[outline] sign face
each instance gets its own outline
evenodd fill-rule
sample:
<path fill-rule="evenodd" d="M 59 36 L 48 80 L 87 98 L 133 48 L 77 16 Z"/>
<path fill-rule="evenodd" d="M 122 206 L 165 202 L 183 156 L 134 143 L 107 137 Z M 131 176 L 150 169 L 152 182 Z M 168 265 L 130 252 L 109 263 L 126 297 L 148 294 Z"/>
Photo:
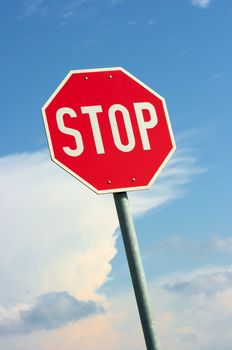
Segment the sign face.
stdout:
<path fill-rule="evenodd" d="M 109 193 L 143 189 L 149 188 L 163 167 L 175 150 L 175 143 L 164 98 L 122 68 L 109 68 L 107 69 L 96 69 L 71 71 L 66 77 L 44 106 L 42 112 L 52 160 L 97 193 Z"/>

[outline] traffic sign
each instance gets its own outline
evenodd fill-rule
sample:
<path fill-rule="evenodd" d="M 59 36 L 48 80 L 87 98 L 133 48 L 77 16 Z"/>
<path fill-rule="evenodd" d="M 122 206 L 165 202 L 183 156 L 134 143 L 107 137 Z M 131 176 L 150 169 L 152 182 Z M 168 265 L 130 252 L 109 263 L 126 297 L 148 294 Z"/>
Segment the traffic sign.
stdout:
<path fill-rule="evenodd" d="M 98 194 L 103 193 L 111 193 L 150 188 L 162 168 L 175 150 L 175 143 L 165 101 L 160 95 L 122 68 L 106 68 L 104 69 L 76 70 L 70 72 L 42 108 L 43 117 L 49 145 L 52 160 L 74 176 Z"/>
<path fill-rule="evenodd" d="M 134 289 L 145 340 L 147 350 L 158 350 L 152 317 L 152 313 L 144 270 L 135 230 L 130 212 L 128 199 L 126 191 L 149 188 L 175 150 L 175 143 L 166 105 L 164 98 L 122 68 L 107 68 L 103 69 L 79 70 L 70 72 L 49 99 L 42 109 L 43 117 L 52 160 L 73 175 L 83 183 L 97 193 L 113 193 Z"/>

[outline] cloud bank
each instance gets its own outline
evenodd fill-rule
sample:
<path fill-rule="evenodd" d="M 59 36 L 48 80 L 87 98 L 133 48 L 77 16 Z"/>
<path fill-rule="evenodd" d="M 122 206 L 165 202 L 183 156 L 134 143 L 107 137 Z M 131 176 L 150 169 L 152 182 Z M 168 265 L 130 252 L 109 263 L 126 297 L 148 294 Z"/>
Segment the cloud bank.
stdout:
<path fill-rule="evenodd" d="M 154 245 L 154 249 L 156 253 L 161 252 L 175 251 L 176 252 L 188 254 L 188 256 L 199 254 L 220 253 L 224 255 L 227 254 L 229 255 L 232 254 L 232 239 L 229 235 L 229 237 L 214 234 L 210 238 L 203 240 L 189 238 L 184 238 L 180 235 L 176 235 L 168 237 L 167 239 L 157 240 Z"/>
<path fill-rule="evenodd" d="M 140 215 L 145 213 L 150 210 L 164 205 L 172 201 L 182 197 L 186 192 L 186 185 L 190 183 L 195 175 L 200 174 L 206 171 L 206 170 L 198 166 L 196 158 L 193 156 L 189 150 L 179 149 L 174 155 L 167 165 L 162 171 L 158 178 L 152 187 L 149 191 L 136 192 L 131 194 L 132 202 L 132 207 L 136 215 Z"/>
<path fill-rule="evenodd" d="M 98 300 L 99 296 L 96 291 L 106 280 L 111 268 L 110 261 L 116 253 L 115 244 L 116 237 L 114 233 L 117 226 L 116 213 L 109 197 L 99 197 L 87 190 L 71 177 L 52 163 L 45 151 L 37 153 L 14 155 L 0 159 L 0 184 L 1 198 L 0 209 L 1 213 L 0 224 L 2 230 L 0 250 L 0 277 L 5 289 L 0 289 L 0 300 L 3 305 L 13 305 L 26 300 L 32 301 L 36 296 L 52 291 L 61 292 L 65 290 L 80 300 Z"/>
<path fill-rule="evenodd" d="M 193 297 L 203 293 L 205 297 L 211 297 L 216 294 L 222 292 L 227 289 L 231 288 L 232 284 L 232 269 L 228 267 L 218 267 L 216 268 L 206 268 L 201 270 L 197 270 L 188 274 L 180 274 L 176 276 L 174 274 L 173 278 L 170 278 L 170 281 L 161 284 L 163 289 L 180 296 L 185 295 L 189 297 Z"/>
<path fill-rule="evenodd" d="M 12 155 L 0 159 L 0 187 L 1 197 L 0 210 L 2 214 L 0 218 L 0 225 L 2 229 L 0 251 L 0 275 L 1 281 L 0 298 L 1 302 L 0 313 L 0 348 L 12 350 L 39 348 L 43 350 L 73 350 L 77 348 L 107 350 L 110 342 L 112 350 L 137 350 L 144 346 L 137 311 L 132 293 L 120 295 L 109 301 L 97 291 L 108 280 L 111 267 L 110 262 L 116 253 L 115 244 L 116 240 L 115 231 L 118 225 L 112 195 L 97 196 L 52 163 L 44 150 L 36 153 Z M 232 306 L 231 267 L 213 267 L 182 274 L 167 275 L 155 283 L 155 287 L 150 287 L 159 338 L 163 350 L 193 350 L 197 349 L 212 350 L 227 350 L 231 342 Z M 181 150 L 171 160 L 150 191 L 129 194 L 135 215 L 141 215 L 184 195 L 188 184 L 195 175 L 204 171 L 197 166 L 195 157 L 189 151 Z M 231 239 L 214 236 L 212 246 L 220 251 L 231 253 Z M 103 305 L 107 313 L 102 313 L 102 309 L 99 304 Z M 177 245 L 184 243 L 179 241 L 171 244 Z M 5 337 L 6 333 L 13 337 Z"/>
<path fill-rule="evenodd" d="M 1 212 L 0 225 L 3 229 L 0 248 L 0 277 L 6 289 L 0 291 L 0 299 L 3 304 L 15 304 L 20 303 L 27 298 L 34 297 L 51 291 L 51 285 L 54 291 L 62 291 L 66 290 L 80 300 L 99 300 L 97 290 L 107 279 L 111 269 L 110 261 L 116 254 L 115 244 L 116 240 L 115 231 L 118 225 L 116 214 L 111 195 L 97 196 L 84 186 L 50 161 L 47 152 L 41 151 L 36 153 L 13 155 L 7 156 L 0 159 L 0 183 L 1 199 L 0 208 Z M 142 214 L 149 210 L 165 204 L 185 194 L 185 185 L 189 183 L 194 175 L 202 171 L 195 163 L 195 158 L 185 151 L 181 151 L 176 153 L 150 191 L 138 192 L 130 195 L 132 207 L 135 214 Z M 16 295 L 14 286 L 21 286 L 18 290 Z"/>
<path fill-rule="evenodd" d="M 149 287 L 153 308 L 155 323 L 155 330 L 158 341 L 162 350 L 194 350 L 198 349 L 207 350 L 229 350 L 232 340 L 231 326 L 232 322 L 232 266 L 216 266 L 214 267 L 206 267 L 190 271 L 183 273 L 177 272 L 163 276 L 150 283 Z M 131 350 L 144 348 L 145 344 L 141 341 L 142 336 L 134 298 L 131 291 L 120 295 L 113 300 L 112 305 L 112 310 L 115 314 L 120 309 L 123 313 L 121 319 L 114 323 L 114 329 L 118 329 L 120 333 L 124 335 L 123 346 L 116 348 L 120 350 L 127 349 Z M 131 344 L 126 335 L 127 334 L 133 334 L 134 340 L 137 345 Z"/>
<path fill-rule="evenodd" d="M 232 272 L 232 266 L 220 266 L 216 267 L 207 267 L 184 273 L 174 273 L 161 277 L 149 286 L 154 310 L 155 328 L 160 344 L 160 349 L 165 350 L 194 350 L 198 349 L 209 350 L 229 350 L 232 339 L 231 329 L 232 319 L 232 290 L 231 286 Z M 111 350 L 138 350 L 145 347 L 133 294 L 131 290 L 130 292 L 118 295 L 114 299 L 110 300 L 111 304 L 107 306 L 106 313 L 97 314 L 93 317 L 88 317 L 77 323 L 72 322 L 52 332 L 29 333 L 27 336 L 1 337 L 0 342 L 1 348 L 11 350 L 29 350 L 38 348 L 42 350 L 76 350 L 76 347 L 87 350 L 108 350 L 110 345 Z"/>
<path fill-rule="evenodd" d="M 103 308 L 99 306 L 94 302 L 90 301 L 80 301 L 70 295 L 66 292 L 52 292 L 41 295 L 37 299 L 35 305 L 18 305 L 12 308 L 5 309 L 0 307 L 0 335 L 26 334 L 38 330 L 49 330 L 56 329 L 91 315 L 103 312 Z"/>
<path fill-rule="evenodd" d="M 154 289 L 156 314 L 158 310 L 157 323 L 158 330 L 163 344 L 162 349 L 184 350 L 185 349 L 192 350 L 196 349 L 213 350 L 228 350 L 232 340 L 231 326 L 232 322 L 232 270 L 231 266 L 219 266 L 217 267 L 208 267 L 185 273 L 175 273 L 165 277 L 160 280 L 157 287 Z"/>
<path fill-rule="evenodd" d="M 1 313 L 1 334 L 30 332 L 36 334 L 36 330 L 43 329 L 53 329 L 61 327 L 70 322 L 78 321 L 85 307 L 92 301 L 89 314 L 94 315 L 97 311 L 96 306 L 99 302 L 105 307 L 107 303 L 106 297 L 98 292 L 99 288 L 108 280 L 111 269 L 111 261 L 116 253 L 116 229 L 118 225 L 116 213 L 111 195 L 97 196 L 60 168 L 52 163 L 45 150 L 40 152 L 11 155 L 0 158 L 0 192 L 1 196 L 0 209 L 2 214 L 0 218 L 0 225 L 2 229 L 0 251 L 0 277 L 3 288 L 0 289 Z M 191 155 L 187 151 L 181 150 L 171 160 L 150 191 L 139 192 L 130 195 L 133 210 L 136 215 L 141 215 L 184 195 L 186 187 L 194 175 L 203 172 L 196 164 L 195 157 Z M 70 305 L 74 302 L 79 311 L 72 318 L 65 307 L 62 312 L 64 319 L 54 310 L 58 302 Z M 49 302 L 48 314 L 40 314 L 38 309 Z M 49 319 L 55 312 L 57 319 L 57 323 Z M 10 349 L 5 340 L 1 346 Z M 37 317 L 38 323 L 34 323 Z M 52 299 L 54 304 L 52 309 Z"/>

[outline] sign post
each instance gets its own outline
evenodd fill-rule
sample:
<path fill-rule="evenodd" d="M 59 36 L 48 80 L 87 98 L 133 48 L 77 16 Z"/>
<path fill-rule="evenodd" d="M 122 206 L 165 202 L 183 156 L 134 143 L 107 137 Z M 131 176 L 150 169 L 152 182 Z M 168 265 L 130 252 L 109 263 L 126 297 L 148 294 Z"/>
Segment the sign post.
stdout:
<path fill-rule="evenodd" d="M 98 194 L 113 193 L 133 285 L 145 339 L 147 350 L 158 350 L 156 342 L 151 309 L 149 300 L 146 280 L 135 230 L 128 202 L 127 191 L 149 189 L 164 166 L 174 152 L 176 147 L 164 98 L 124 69 L 120 68 L 109 68 L 71 71 L 52 95 L 42 109 L 43 118 L 52 160 Z"/>
<path fill-rule="evenodd" d="M 158 347 L 156 343 L 154 326 L 151 307 L 149 298 L 146 279 L 139 247 L 138 243 L 135 229 L 129 207 L 128 197 L 126 192 L 123 192 L 114 194 L 114 199 L 119 221 L 129 267 L 135 295 L 138 308 L 143 331 L 146 344 L 147 350 L 158 350 Z"/>

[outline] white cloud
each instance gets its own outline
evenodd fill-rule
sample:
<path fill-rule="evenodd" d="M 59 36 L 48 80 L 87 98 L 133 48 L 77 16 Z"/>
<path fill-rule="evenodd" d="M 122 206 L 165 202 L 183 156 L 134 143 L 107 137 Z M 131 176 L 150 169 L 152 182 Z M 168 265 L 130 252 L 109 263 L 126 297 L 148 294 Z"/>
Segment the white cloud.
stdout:
<path fill-rule="evenodd" d="M 232 339 L 231 327 L 232 323 L 232 270 L 230 266 L 220 266 L 216 267 L 208 267 L 184 273 L 175 273 L 158 278 L 149 287 L 154 313 L 156 335 L 162 350 L 194 350 L 198 349 L 211 350 L 229 350 Z M 134 339 L 139 343 L 143 337 L 139 329 L 139 321 L 132 291 L 126 294 L 123 294 L 112 301 L 112 308 L 114 312 L 124 310 L 127 315 L 121 322 L 121 328 L 127 332 L 134 332 Z M 130 348 L 124 343 L 125 348 L 132 350 L 133 347 Z"/>
<path fill-rule="evenodd" d="M 197 6 L 201 8 L 207 8 L 210 4 L 212 1 L 213 0 L 192 0 L 192 1 L 191 3 L 195 6 Z"/>
<path fill-rule="evenodd" d="M 1 241 L 0 250 L 0 277 L 6 288 L 0 291 L 1 303 L 14 304 L 26 299 L 51 291 L 51 285 L 56 292 L 66 290 L 79 299 L 98 299 L 97 289 L 105 282 L 111 269 L 110 261 L 116 253 L 115 246 L 115 230 L 118 224 L 116 214 L 111 195 L 97 196 L 73 178 L 51 162 L 45 151 L 28 154 L 11 155 L 0 159 L 0 188 L 2 200 L 0 206 L 1 213 L 0 224 L 4 231 Z M 196 165 L 193 157 L 189 156 L 187 152 L 181 151 L 174 157 L 150 191 L 139 192 L 131 195 L 131 202 L 134 212 L 138 214 L 144 213 L 151 208 L 155 208 L 183 195 L 185 186 L 192 178 L 192 174 L 201 171 Z M 15 285 L 20 287 L 15 294 Z"/>
<path fill-rule="evenodd" d="M 25 0 L 23 4 L 23 12 L 25 16 L 30 16 L 38 12 L 39 11 L 41 11 L 41 7 L 44 3 L 44 0 Z"/>
<path fill-rule="evenodd" d="M 37 298 L 35 303 L 31 305 L 17 305 L 13 307 L 7 308 L 0 307 L 0 335 L 5 335 L 26 334 L 38 330 L 49 330 L 56 329 L 77 321 L 93 314 L 102 313 L 104 309 L 91 301 L 80 301 L 75 298 L 66 292 L 52 292 L 41 295 Z"/>
<path fill-rule="evenodd" d="M 34 305 L 36 296 L 46 293 L 66 291 L 77 299 L 84 302 L 89 299 L 102 301 L 106 310 L 106 314 L 96 316 L 51 332 L 34 332 L 26 336 L 0 337 L 0 347 L 9 350 L 39 348 L 43 350 L 73 350 L 77 346 L 89 350 L 93 348 L 107 350 L 110 342 L 112 350 L 137 350 L 144 346 L 142 334 L 134 299 L 131 294 L 118 296 L 112 300 L 104 300 L 97 290 L 107 279 L 111 268 L 110 261 L 116 253 L 115 246 L 115 230 L 118 225 L 111 195 L 97 196 L 52 163 L 45 152 L 13 155 L 0 159 L 0 184 L 1 200 L 0 209 L 1 213 L 0 224 L 2 231 L 0 250 L 0 274 L 1 282 L 4 287 L 0 291 L 0 298 L 2 305 L 0 309 L 0 317 L 2 324 L 17 324 L 19 311 L 28 310 L 28 305 Z M 160 278 L 150 290 L 154 306 L 157 332 L 163 350 L 169 349 L 172 345 L 173 350 L 194 350 L 200 348 L 206 350 L 228 350 L 227 344 L 232 344 L 231 331 L 232 269 L 228 267 L 204 269 L 183 274 L 175 274 Z M 131 204 L 136 201 L 135 213 L 140 214 L 164 204 L 184 194 L 185 187 L 195 174 L 203 171 L 196 165 L 195 158 L 186 151 L 177 153 L 151 190 L 131 195 Z M 231 240 L 214 237 L 214 245 L 223 250 L 229 246 Z"/>
<path fill-rule="evenodd" d="M 106 279 L 111 268 L 109 261 L 115 256 L 115 237 L 114 232 L 117 225 L 115 210 L 109 196 L 98 197 L 52 163 L 45 152 L 32 153 L 5 157 L 0 160 L 0 182 L 1 200 L 0 209 L 1 213 L 0 224 L 2 231 L 0 250 L 0 277 L 4 284 L 5 288 L 0 290 L 0 299 L 2 303 L 13 304 L 30 297 L 45 293 L 51 290 L 58 291 L 66 290 L 79 299 L 94 299 L 98 298 L 96 291 Z M 17 285 L 17 294 L 15 289 Z"/>
<path fill-rule="evenodd" d="M 22 0 L 22 17 L 39 16 L 48 16 L 56 18 L 62 18 L 67 21 L 78 18 L 79 20 L 83 16 L 88 18 L 88 14 L 92 13 L 94 7 L 95 8 L 96 0 L 72 0 L 62 1 L 56 0 L 58 1 L 46 0 Z"/>
<path fill-rule="evenodd" d="M 232 237 L 221 237 L 218 235 L 214 235 L 213 238 L 213 245 L 215 249 L 219 250 L 219 251 L 232 253 Z"/>
<path fill-rule="evenodd" d="M 187 239 L 180 235 L 175 235 L 161 240 L 157 240 L 154 245 L 155 252 L 174 251 L 178 251 L 182 253 L 187 254 L 188 256 L 192 255 L 196 255 L 203 254 L 206 256 L 208 254 L 222 253 L 223 254 L 227 253 L 230 254 L 232 253 L 232 237 L 227 237 L 220 235 L 214 235 L 205 240 L 193 239 L 188 237 Z"/>
<path fill-rule="evenodd" d="M 166 281 L 160 281 L 155 301 L 159 298 L 161 305 L 156 301 L 156 306 L 159 311 L 157 322 L 158 326 L 159 316 L 170 311 L 172 327 L 164 330 L 159 327 L 165 349 L 170 347 L 172 343 L 172 350 L 197 349 L 203 349 L 208 350 L 213 349 L 228 350 L 228 346 L 232 341 L 231 325 L 232 323 L 232 315 L 231 311 L 232 305 L 232 290 L 231 286 L 232 276 L 232 270 L 230 266 L 220 267 L 206 268 L 179 275 L 166 276 Z M 172 286 L 172 288 L 167 288 L 167 285 Z"/>
<path fill-rule="evenodd" d="M 57 293 L 65 291 L 80 301 L 92 300 L 101 302 L 104 306 L 108 305 L 103 295 L 99 295 L 98 288 L 106 282 L 111 268 L 110 261 L 116 255 L 115 243 L 116 239 L 115 231 L 118 224 L 112 195 L 97 196 L 60 168 L 52 163 L 44 150 L 36 153 L 12 155 L 0 158 L 0 193 L 1 197 L 0 208 L 1 243 L 0 248 L 0 276 L 1 282 L 4 287 L 0 289 L 1 311 L 1 316 L 5 323 L 10 322 L 17 322 L 20 310 L 34 304 L 38 295 L 53 292 Z M 131 196 L 131 204 L 136 199 L 136 205 L 133 212 L 141 214 L 150 209 L 155 208 L 183 195 L 185 186 L 192 178 L 192 174 L 201 171 L 196 165 L 194 158 L 185 151 L 181 151 L 175 156 L 154 186 L 150 191 L 139 192 Z M 40 344 L 44 338 L 44 344 L 39 348 L 47 350 L 47 340 L 54 336 L 41 333 L 39 337 L 35 331 L 34 336 L 28 335 L 12 345 L 10 339 L 1 338 L 0 347 L 15 350 L 20 349 L 20 344 L 24 344 L 22 348 L 27 349 L 26 344 Z M 115 349 L 122 349 L 133 343 L 132 349 L 140 349 L 135 340 L 125 336 L 121 331 L 116 332 L 112 328 L 108 336 L 117 339 Z M 87 321 L 88 325 L 95 324 L 96 318 L 101 320 L 103 329 L 106 325 L 107 318 L 112 320 L 112 324 L 106 327 L 115 327 L 121 317 L 120 313 L 112 314 L 108 309 L 109 315 L 94 316 L 92 321 Z M 80 342 L 86 350 L 89 338 L 80 338 Z M 94 329 L 95 335 L 103 340 L 103 334 L 99 329 Z M 82 321 L 79 326 L 64 328 L 68 331 L 74 327 L 82 328 L 86 321 Z M 63 334 L 61 329 L 56 335 Z M 137 328 L 132 331 L 137 335 Z M 60 350 L 67 346 L 60 345 Z"/>
<path fill-rule="evenodd" d="M 218 267 L 212 268 L 213 267 L 196 270 L 188 274 L 174 274 L 166 277 L 166 281 L 161 279 L 160 285 L 164 289 L 171 293 L 174 293 L 179 296 L 183 295 L 190 296 L 195 296 L 199 294 L 207 296 L 211 296 L 221 292 L 231 287 L 232 283 L 232 271 L 230 267 Z"/>
<path fill-rule="evenodd" d="M 155 317 L 155 331 L 162 350 L 194 350 L 198 349 L 211 350 L 229 350 L 232 339 L 231 327 L 232 321 L 232 290 L 231 285 L 232 269 L 229 265 L 219 267 L 208 267 L 186 273 L 174 273 L 158 279 L 149 286 Z M 136 305 L 132 291 L 115 296 L 108 304 L 106 313 L 94 316 L 78 323 L 69 325 L 54 332 L 43 332 L 30 334 L 26 337 L 0 338 L 1 349 L 15 350 L 38 348 L 42 350 L 73 350 L 77 348 L 88 350 L 108 350 L 110 345 L 111 350 L 138 350 L 145 347 Z M 194 288 L 194 293 L 184 293 L 179 289 L 168 289 L 167 284 L 174 286 L 181 283 L 185 283 Z"/>
<path fill-rule="evenodd" d="M 132 204 L 132 208 L 135 214 L 142 214 L 148 211 L 148 210 L 156 208 L 165 204 L 175 199 L 182 197 L 185 193 L 186 188 L 185 185 L 192 181 L 194 175 L 203 173 L 205 169 L 199 167 L 196 163 L 196 159 L 188 150 L 181 149 L 176 151 L 174 155 L 163 170 L 156 181 L 152 187 L 149 191 L 137 192 L 130 195 L 133 200 Z"/>
<path fill-rule="evenodd" d="M 156 334 L 162 350 L 167 350 L 171 348 L 174 350 L 191 350 L 202 349 L 209 350 L 213 349 L 228 350 L 228 344 L 231 344 L 232 338 L 231 330 L 232 314 L 232 298 L 231 279 L 232 271 L 230 267 L 219 267 L 217 268 L 207 268 L 177 275 L 166 276 L 166 281 L 156 281 L 154 289 L 150 285 L 150 290 L 154 309 Z M 104 347 L 104 336 L 109 341 L 109 337 L 113 335 L 112 349 L 123 350 L 123 349 L 134 350 L 144 348 L 144 343 L 139 318 L 132 291 L 130 293 L 122 295 L 115 300 L 111 300 L 112 304 L 108 311 L 108 314 L 98 317 L 98 327 L 92 330 L 95 338 L 98 331 L 98 342 L 99 350 Z M 174 283 L 176 278 L 176 282 L 187 282 L 195 286 L 195 293 L 190 294 L 186 294 L 168 291 L 165 287 L 167 281 Z M 83 338 L 79 339 L 78 345 L 84 343 L 86 349 L 91 349 L 91 344 Z M 104 327 L 107 319 L 110 326 L 105 334 L 99 332 L 99 328 Z M 221 280 L 225 282 L 219 287 Z"/>
<path fill-rule="evenodd" d="M 103 8 L 109 5 L 109 6 L 121 4 L 120 3 L 125 0 L 105 0 L 100 2 L 96 0 L 65 0 L 67 1 L 59 0 L 55 1 L 51 0 L 23 0 L 21 6 L 21 15 L 19 18 L 34 16 L 38 16 L 42 17 L 47 16 L 52 17 L 58 19 L 61 25 L 60 19 L 64 19 L 64 25 L 71 21 L 83 21 L 88 19 L 96 15 Z"/>

